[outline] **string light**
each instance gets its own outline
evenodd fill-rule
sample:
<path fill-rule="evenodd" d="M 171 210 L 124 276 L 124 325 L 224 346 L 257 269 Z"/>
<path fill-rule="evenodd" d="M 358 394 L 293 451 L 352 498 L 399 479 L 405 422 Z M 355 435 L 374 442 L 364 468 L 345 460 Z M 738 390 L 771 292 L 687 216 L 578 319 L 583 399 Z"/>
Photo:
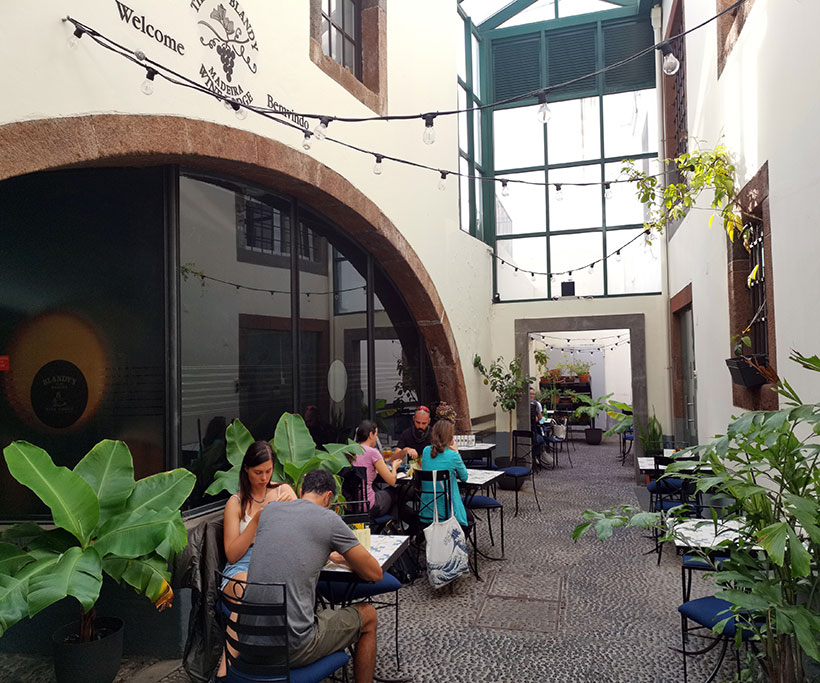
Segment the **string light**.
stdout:
<path fill-rule="evenodd" d="M 622 259 L 621 253 L 620 249 L 616 251 L 615 256 L 615 261 L 616 263 L 620 263 Z"/>
<path fill-rule="evenodd" d="M 382 162 L 383 160 L 383 156 L 379 154 L 375 154 L 375 163 L 373 167 L 373 173 L 376 175 L 381 175 L 383 170 Z"/>
<path fill-rule="evenodd" d="M 422 138 L 425 145 L 431 145 L 434 143 L 436 138 L 434 124 L 435 114 L 425 114 L 423 117 L 425 125 Z"/>
<path fill-rule="evenodd" d="M 320 123 L 316 128 L 314 132 L 315 136 L 317 140 L 322 140 L 326 138 L 327 131 L 330 121 L 330 117 L 326 116 L 323 116 L 319 118 Z"/>
<path fill-rule="evenodd" d="M 145 79 L 142 83 L 140 88 L 142 93 L 148 96 L 154 93 L 154 80 L 158 72 L 151 67 L 146 67 L 146 75 Z"/>
<path fill-rule="evenodd" d="M 563 199 L 562 184 L 556 184 L 555 187 L 555 200 L 561 202 Z"/>
<path fill-rule="evenodd" d="M 680 63 L 676 56 L 671 52 L 669 52 L 664 55 L 662 62 L 662 72 L 668 76 L 674 76 L 679 71 Z"/>
<path fill-rule="evenodd" d="M 307 130 L 304 133 L 304 139 L 302 145 L 303 149 L 306 151 L 310 150 L 311 146 L 311 137 L 313 134 L 311 131 Z"/>
<path fill-rule="evenodd" d="M 611 200 L 613 196 L 613 194 L 610 182 L 606 182 L 604 185 L 605 190 L 604 195 L 606 200 Z"/>
<path fill-rule="evenodd" d="M 79 44 L 79 41 L 82 37 L 84 33 L 83 29 L 77 26 L 73 32 L 69 37 L 67 41 L 69 49 L 76 49 Z M 67 21 L 64 18 L 63 21 Z"/>
<path fill-rule="evenodd" d="M 550 120 L 552 116 L 552 113 L 547 103 L 547 94 L 544 92 L 538 94 L 538 101 L 540 105 L 537 111 L 537 115 L 538 121 L 542 124 L 547 124 Z"/>
<path fill-rule="evenodd" d="M 502 197 L 509 197 L 510 192 L 509 191 L 508 185 L 506 180 L 502 180 L 501 183 L 502 187 L 501 192 Z"/>
<path fill-rule="evenodd" d="M 239 120 L 243 120 L 247 118 L 247 111 L 237 102 L 231 102 L 231 108 L 234 110 L 236 118 Z"/>
<path fill-rule="evenodd" d="M 440 178 L 438 184 L 438 189 L 441 191 L 445 191 L 447 186 L 447 177 L 448 173 L 445 171 L 440 171 Z"/>

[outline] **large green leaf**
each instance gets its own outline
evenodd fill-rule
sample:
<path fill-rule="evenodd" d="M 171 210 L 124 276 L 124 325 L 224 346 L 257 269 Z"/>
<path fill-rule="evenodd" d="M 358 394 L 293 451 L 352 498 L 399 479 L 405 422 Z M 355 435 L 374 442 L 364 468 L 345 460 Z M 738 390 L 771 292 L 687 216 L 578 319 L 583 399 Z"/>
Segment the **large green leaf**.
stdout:
<path fill-rule="evenodd" d="M 811 556 L 795 533 L 791 527 L 787 527 L 788 539 L 788 544 L 790 552 L 791 573 L 793 577 L 804 577 L 809 575 L 811 571 Z"/>
<path fill-rule="evenodd" d="M 35 558 L 18 546 L 8 543 L 0 542 L 0 575 L 14 575 L 19 568 L 35 560 Z"/>
<path fill-rule="evenodd" d="M 163 608 L 170 605 L 173 599 L 173 591 L 170 585 L 170 574 L 167 568 L 167 561 L 156 555 L 132 559 L 120 558 L 108 558 L 103 561 L 103 570 L 119 582 L 124 582 L 132 586 L 138 593 L 143 594 L 159 607 Z"/>
<path fill-rule="evenodd" d="M 333 443 L 324 445 L 323 448 L 330 456 L 330 460 L 338 465 L 338 469 L 332 470 L 335 473 L 350 464 L 348 456 L 354 458 L 363 452 L 362 446 L 350 440 L 347 444 L 341 444 Z M 319 449 L 316 453 L 323 453 Z"/>
<path fill-rule="evenodd" d="M 47 571 L 40 572 L 29 578 L 28 597 L 29 615 L 33 616 L 45 608 L 69 595 L 75 597 L 86 611 L 92 608 L 97 601 L 102 583 L 102 568 L 100 556 L 93 546 L 84 550 L 78 547 L 73 547 L 60 556 L 59 560 Z"/>
<path fill-rule="evenodd" d="M 777 522 L 762 529 L 758 532 L 758 543 L 764 548 L 775 563 L 779 566 L 783 566 L 788 525 L 784 522 Z"/>
<path fill-rule="evenodd" d="M 28 608 L 25 597 L 25 583 L 20 581 L 14 577 L 0 573 L 0 636 L 13 625 L 28 615 Z"/>
<path fill-rule="evenodd" d="M 127 511 L 111 519 L 101 528 L 95 547 L 101 556 L 114 555 L 126 558 L 135 558 L 152 553 L 166 540 L 175 552 L 182 550 L 187 543 L 187 533 L 178 511 L 169 509 L 153 510 L 139 509 L 135 511 Z"/>
<path fill-rule="evenodd" d="M 133 512 L 139 510 L 156 510 L 167 508 L 174 510 L 178 510 L 189 496 L 196 482 L 196 477 L 189 471 L 180 468 L 172 471 L 155 474 L 138 481 L 125 507 L 126 511 Z"/>
<path fill-rule="evenodd" d="M 54 554 L 60 555 L 68 550 L 68 549 L 77 545 L 77 540 L 69 533 L 63 529 L 55 528 L 47 531 L 32 540 L 29 545 L 29 551 L 31 555 L 38 559 Z"/>
<path fill-rule="evenodd" d="M 206 494 L 212 496 L 217 494 L 223 490 L 227 490 L 230 493 L 237 493 L 239 486 L 239 467 L 235 467 L 228 471 L 216 471 L 213 481 L 206 490 Z"/>
<path fill-rule="evenodd" d="M 226 429 L 226 457 L 233 467 L 240 467 L 246 452 L 255 439 L 239 419 L 235 419 Z"/>
<path fill-rule="evenodd" d="M 283 464 L 290 463 L 300 467 L 315 456 L 315 444 L 301 416 L 296 414 L 283 413 L 277 424 L 272 445 L 277 457 Z"/>
<path fill-rule="evenodd" d="M 74 472 L 83 478 L 91 487 L 97 496 L 100 507 L 100 522 L 103 523 L 112 516 L 124 511 L 125 503 L 134 487 L 134 472 L 132 456 L 126 444 L 122 441 L 104 440 L 93 447 L 74 468 Z"/>
<path fill-rule="evenodd" d="M 41 526 L 33 522 L 23 522 L 12 526 L 6 529 L 0 536 L 2 540 L 24 548 L 29 546 L 32 540 L 43 535 L 45 531 Z"/>
<path fill-rule="evenodd" d="M 100 513 L 99 503 L 93 490 L 82 477 L 64 467 L 55 466 L 50 456 L 43 450 L 25 441 L 15 441 L 4 449 L 4 455 L 10 472 L 17 481 L 31 489 L 50 509 L 56 525 L 72 533 L 83 545 L 87 544 L 98 522 Z"/>

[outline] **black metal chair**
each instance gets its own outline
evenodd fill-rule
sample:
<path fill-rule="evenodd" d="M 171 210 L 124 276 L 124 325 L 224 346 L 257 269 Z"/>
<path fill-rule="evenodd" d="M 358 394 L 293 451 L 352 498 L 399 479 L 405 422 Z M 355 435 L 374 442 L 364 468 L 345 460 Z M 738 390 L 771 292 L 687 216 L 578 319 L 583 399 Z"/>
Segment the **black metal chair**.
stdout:
<path fill-rule="evenodd" d="M 515 517 L 517 517 L 519 509 L 519 481 L 527 478 L 531 480 L 535 499 L 539 513 L 541 509 L 538 499 L 533 466 L 533 442 L 532 433 L 527 430 L 513 430 L 513 451 L 509 467 L 503 468 L 504 472 L 515 480 Z M 529 459 L 529 467 L 523 465 Z"/>
<path fill-rule="evenodd" d="M 220 590 L 217 595 L 216 612 L 226 630 L 227 683 L 319 683 L 339 670 L 343 670 L 343 680 L 347 680 L 344 668 L 350 658 L 346 652 L 339 651 L 326 656 L 304 667 L 291 668 L 289 658 L 286 585 L 279 583 L 256 583 L 234 580 L 236 598 L 229 598 Z M 217 578 L 220 582 L 223 576 L 217 572 Z"/>

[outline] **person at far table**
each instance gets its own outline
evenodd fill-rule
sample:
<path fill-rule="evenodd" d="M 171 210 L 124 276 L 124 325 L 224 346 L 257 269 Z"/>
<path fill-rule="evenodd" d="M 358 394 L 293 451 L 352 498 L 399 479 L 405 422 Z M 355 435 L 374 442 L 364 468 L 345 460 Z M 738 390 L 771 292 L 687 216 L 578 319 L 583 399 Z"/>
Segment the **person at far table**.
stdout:
<path fill-rule="evenodd" d="M 366 491 L 367 499 L 370 505 L 370 514 L 374 518 L 390 514 L 397 517 L 396 505 L 398 498 L 395 487 L 399 467 L 402 461 L 402 457 L 394 457 L 391 463 L 392 471 L 388 466 L 383 457 L 375 447 L 378 439 L 378 428 L 375 422 L 368 420 L 363 420 L 356 429 L 355 441 L 362 446 L 363 452 L 357 456 L 353 463 L 354 466 L 366 468 Z M 387 489 L 374 489 L 373 484 L 378 475 L 389 485 Z"/>
<path fill-rule="evenodd" d="M 529 391 L 530 403 L 531 407 L 535 407 L 535 417 L 536 421 L 540 423 L 543 416 L 543 409 L 541 404 L 536 398 L 536 392 L 534 388 L 530 388 Z"/>
<path fill-rule="evenodd" d="M 447 418 L 441 418 L 434 424 L 432 431 L 432 444 L 424 448 L 422 456 L 422 471 L 448 471 L 450 492 L 454 513 L 460 525 L 467 526 L 473 516 L 466 510 L 459 491 L 457 480 L 464 482 L 468 479 L 468 472 L 454 444 L 454 422 Z M 424 481 L 422 485 L 420 513 L 419 518 L 422 523 L 428 524 L 433 521 L 432 511 L 433 483 Z M 449 511 L 445 507 L 443 497 L 439 497 L 437 504 L 439 521 L 449 517 Z"/>
<path fill-rule="evenodd" d="M 365 581 L 379 581 L 383 574 L 378 561 L 359 543 L 351 530 L 330 507 L 336 498 L 337 490 L 333 475 L 326 470 L 318 469 L 306 474 L 302 484 L 301 499 L 266 507 L 259 521 L 254 552 L 248 572 L 250 582 L 286 584 L 290 666 L 302 667 L 356 643 L 353 659 L 355 683 L 370 683 L 373 679 L 376 655 L 377 613 L 371 604 L 359 604 L 341 609 L 325 609 L 315 614 L 316 587 L 320 572 L 329 558 L 335 562 L 347 564 L 352 571 Z"/>
<path fill-rule="evenodd" d="M 397 449 L 393 451 L 394 457 L 403 458 L 406 456 L 412 459 L 417 459 L 425 448 L 431 444 L 430 412 L 428 407 L 420 405 L 414 414 L 413 421 L 413 426 L 405 429 L 398 438 Z"/>

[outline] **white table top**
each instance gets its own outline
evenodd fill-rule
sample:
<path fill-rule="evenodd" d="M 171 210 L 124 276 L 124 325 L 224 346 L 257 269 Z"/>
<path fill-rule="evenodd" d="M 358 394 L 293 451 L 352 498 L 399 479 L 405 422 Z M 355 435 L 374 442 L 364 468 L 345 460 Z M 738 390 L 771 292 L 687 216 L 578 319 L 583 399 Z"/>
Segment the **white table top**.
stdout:
<path fill-rule="evenodd" d="M 468 469 L 468 478 L 465 484 L 475 486 L 486 486 L 502 476 L 504 474 L 503 470 Z"/>
<path fill-rule="evenodd" d="M 371 545 L 369 551 L 377 560 L 382 568 L 390 568 L 398 555 L 409 543 L 409 536 L 401 535 L 383 535 L 373 534 L 371 537 Z M 323 572 L 334 572 L 352 574 L 352 571 L 347 567 L 329 561 L 322 569 Z"/>
<path fill-rule="evenodd" d="M 496 443 L 488 443 L 478 442 L 471 446 L 458 446 L 458 452 L 469 451 L 477 451 L 492 450 L 496 448 Z"/>
<path fill-rule="evenodd" d="M 736 541 L 739 537 L 739 530 L 743 528 L 741 520 L 734 519 L 724 521 L 718 520 L 717 530 L 712 520 L 704 519 L 689 519 L 677 522 L 673 528 L 675 546 L 681 548 L 694 548 L 709 549 L 713 548 L 722 541 Z"/>

